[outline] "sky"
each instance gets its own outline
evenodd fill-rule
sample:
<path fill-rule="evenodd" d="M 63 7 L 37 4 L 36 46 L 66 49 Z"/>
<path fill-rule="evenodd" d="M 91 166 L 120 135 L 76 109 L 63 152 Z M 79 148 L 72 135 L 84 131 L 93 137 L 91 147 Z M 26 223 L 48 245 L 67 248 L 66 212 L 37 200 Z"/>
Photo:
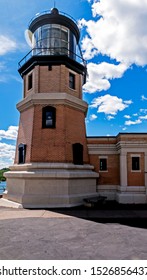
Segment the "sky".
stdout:
<path fill-rule="evenodd" d="M 19 122 L 19 113 L 16 108 L 16 104 L 22 100 L 22 91 L 23 87 L 22 80 L 18 72 L 18 62 L 31 50 L 25 39 L 24 34 L 31 19 L 39 12 L 50 10 L 55 6 L 61 11 L 66 13 L 75 18 L 80 29 L 81 34 L 81 38 L 80 42 L 83 55 L 87 62 L 88 75 L 86 84 L 83 87 L 83 99 L 88 103 L 89 107 L 86 119 L 86 126 L 87 136 L 115 136 L 119 133 L 143 132 L 147 132 L 147 0 L 55 0 L 0 0 L 0 7 L 1 11 L 0 22 L 0 169 L 12 165 L 14 159 L 17 134 Z"/>

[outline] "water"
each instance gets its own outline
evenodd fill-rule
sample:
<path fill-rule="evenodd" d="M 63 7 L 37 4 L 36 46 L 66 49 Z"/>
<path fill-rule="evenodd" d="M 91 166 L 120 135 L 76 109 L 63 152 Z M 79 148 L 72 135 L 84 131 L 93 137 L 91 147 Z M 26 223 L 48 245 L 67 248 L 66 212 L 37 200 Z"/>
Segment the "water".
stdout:
<path fill-rule="evenodd" d="M 6 187 L 6 181 L 4 182 L 0 182 L 0 194 L 1 194 L 5 191 Z"/>

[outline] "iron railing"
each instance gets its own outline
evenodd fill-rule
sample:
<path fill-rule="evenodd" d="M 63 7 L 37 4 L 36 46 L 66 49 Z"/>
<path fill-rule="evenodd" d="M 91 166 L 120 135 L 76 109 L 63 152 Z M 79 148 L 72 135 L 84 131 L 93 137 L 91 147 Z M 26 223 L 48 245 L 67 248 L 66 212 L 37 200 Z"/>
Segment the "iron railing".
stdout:
<path fill-rule="evenodd" d="M 86 60 L 84 60 L 84 59 L 81 52 L 80 51 L 80 55 L 77 54 L 66 48 L 57 47 L 59 48 L 54 47 L 56 48 L 34 48 L 22 58 L 18 64 L 18 67 L 21 68 L 31 57 L 36 56 L 66 56 L 82 64 L 86 67 Z"/>

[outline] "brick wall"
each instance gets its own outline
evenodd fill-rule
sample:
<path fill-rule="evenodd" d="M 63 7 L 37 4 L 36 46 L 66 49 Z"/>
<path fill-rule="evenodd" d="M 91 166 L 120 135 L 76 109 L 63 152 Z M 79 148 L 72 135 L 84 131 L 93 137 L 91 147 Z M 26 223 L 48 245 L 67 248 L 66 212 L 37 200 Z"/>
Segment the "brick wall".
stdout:
<path fill-rule="evenodd" d="M 73 162 L 72 144 L 77 143 L 81 143 L 84 149 L 83 158 L 85 163 L 88 163 L 88 159 L 87 144 L 85 135 L 85 131 L 84 112 L 79 111 L 64 105 L 56 105 L 56 128 L 42 128 L 42 108 L 46 105 L 36 105 L 22 112 L 21 111 L 19 130 L 18 136 L 17 147 L 21 143 L 27 144 L 26 155 L 26 163 L 31 162 Z M 17 150 L 16 155 L 15 163 L 18 163 L 18 152 Z"/>
<path fill-rule="evenodd" d="M 24 77 L 24 97 L 25 97 L 30 94 L 35 93 L 59 92 L 65 92 L 70 94 L 79 98 L 82 98 L 82 76 L 79 74 L 74 72 L 69 69 L 64 65 L 59 65 L 57 66 L 52 66 L 51 71 L 49 71 L 48 66 L 35 66 L 33 70 L 25 76 Z M 75 76 L 75 90 L 69 88 L 69 72 L 71 72 L 76 75 Z M 28 77 L 32 72 L 33 81 L 33 85 L 32 89 L 28 90 Z"/>
<path fill-rule="evenodd" d="M 144 186 L 145 184 L 145 178 L 144 174 L 145 169 L 144 164 L 144 153 L 135 153 L 135 157 L 136 156 L 138 155 L 140 158 L 140 170 L 136 171 L 132 170 L 132 153 L 127 153 L 127 169 L 128 179 L 127 177 L 128 181 L 128 186 Z"/>
<path fill-rule="evenodd" d="M 27 144 L 26 155 L 26 161 L 27 163 L 30 162 L 31 154 L 31 150 L 32 136 L 33 126 L 34 112 L 34 108 L 32 107 L 22 112 L 21 113 L 20 117 L 19 126 L 17 142 L 16 148 L 15 161 L 13 162 L 18 163 L 18 145 L 22 143 L 25 144 Z"/>
<path fill-rule="evenodd" d="M 95 171 L 99 173 L 99 177 L 97 181 L 97 184 L 102 185 L 118 185 L 120 184 L 120 180 L 119 163 L 119 155 L 109 155 L 105 154 L 104 156 L 107 156 L 107 171 L 100 171 L 100 167 L 99 162 L 100 164 L 100 158 L 104 157 L 101 155 L 95 154 L 97 155 L 90 155 L 90 164 L 94 165 Z"/>
<path fill-rule="evenodd" d="M 47 129 L 49 128 L 42 129 L 42 107 L 44 107 L 40 105 L 36 105 L 35 107 L 34 122 L 33 135 L 32 150 L 32 154 L 31 161 L 36 162 L 34 161 L 49 162 L 73 162 L 72 151 L 72 144 L 77 142 L 84 145 L 84 161 L 87 162 L 88 160 L 87 148 L 85 134 L 84 117 L 84 113 L 75 110 L 66 106 L 62 105 L 55 105 L 56 111 L 56 129 Z M 78 125 L 80 122 L 80 126 Z"/>

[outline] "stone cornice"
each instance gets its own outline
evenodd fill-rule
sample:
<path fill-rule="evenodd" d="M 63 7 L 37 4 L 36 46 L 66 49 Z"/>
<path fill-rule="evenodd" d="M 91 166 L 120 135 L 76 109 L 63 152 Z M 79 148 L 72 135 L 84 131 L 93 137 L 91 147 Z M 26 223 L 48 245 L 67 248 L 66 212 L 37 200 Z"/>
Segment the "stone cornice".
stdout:
<path fill-rule="evenodd" d="M 117 152 L 116 145 L 114 144 L 89 144 L 87 145 L 88 147 L 88 153 L 91 154 L 97 154 L 99 155 L 102 154 L 100 155 L 104 154 L 102 155 L 107 154 L 117 154 Z"/>
<path fill-rule="evenodd" d="M 53 162 L 55 163 L 45 162 L 33 162 L 31 163 L 19 164 L 15 164 L 11 166 L 10 167 L 11 171 L 29 171 L 40 170 L 72 170 L 93 170 L 94 168 L 95 167 L 89 164 L 79 165 L 75 165 L 72 163 L 59 163 Z"/>
<path fill-rule="evenodd" d="M 58 93 L 41 93 L 31 94 L 17 104 L 17 109 L 21 112 L 37 104 L 45 104 L 56 105 L 60 104 L 68 106 L 73 108 L 84 112 L 85 114 L 86 115 L 88 107 L 88 104 L 84 101 L 76 97 L 66 93 L 62 92 Z"/>
<path fill-rule="evenodd" d="M 137 141 L 131 140 L 133 141 L 129 140 L 131 141 L 121 141 L 116 144 L 116 147 L 118 151 L 122 149 L 136 149 L 141 151 L 147 149 L 147 141 L 140 140 L 140 142 L 139 139 Z"/>

